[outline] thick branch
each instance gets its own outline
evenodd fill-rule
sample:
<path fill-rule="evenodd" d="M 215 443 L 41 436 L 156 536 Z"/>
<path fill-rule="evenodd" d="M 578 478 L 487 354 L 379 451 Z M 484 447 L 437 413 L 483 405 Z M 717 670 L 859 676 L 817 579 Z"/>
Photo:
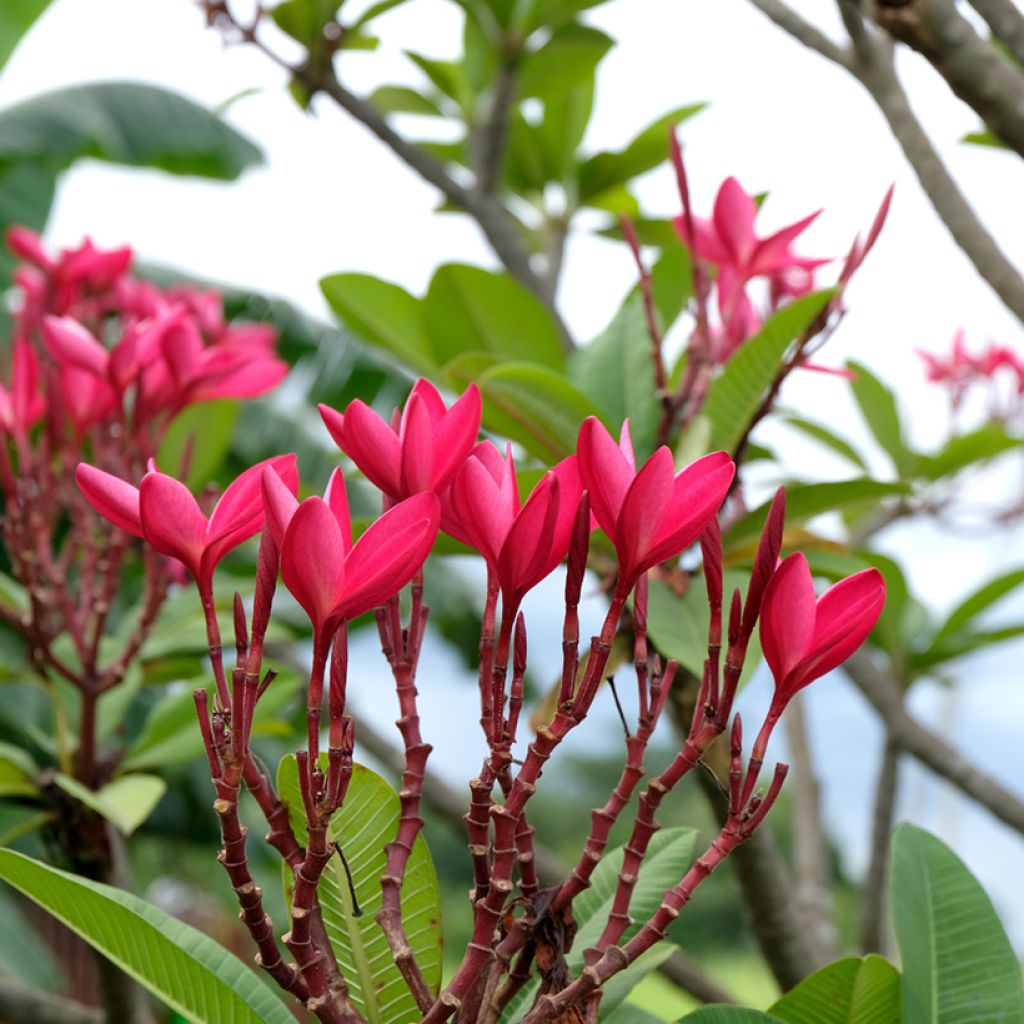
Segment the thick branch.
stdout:
<path fill-rule="evenodd" d="M 794 39 L 820 55 L 842 66 L 848 66 L 848 58 L 844 49 L 826 36 L 815 26 L 805 20 L 797 13 L 780 0 L 751 0 L 752 4 L 774 23 Z"/>
<path fill-rule="evenodd" d="M 83 1005 L 75 1001 L 29 989 L 6 978 L 0 977 L 0 1019 L 10 1024 L 103 1024 L 105 1016 L 101 1010 Z"/>
<path fill-rule="evenodd" d="M 1020 64 L 1024 65 L 1024 16 L 1011 0 L 970 0 L 971 5 L 987 23 L 993 34 L 1007 49 Z"/>
<path fill-rule="evenodd" d="M 846 672 L 864 696 L 880 714 L 894 743 L 986 808 L 996 817 L 1024 835 L 1024 801 L 968 760 L 941 737 L 918 723 L 905 709 L 901 689 L 867 652 L 860 650 L 845 663 Z"/>
<path fill-rule="evenodd" d="M 990 42 L 978 35 L 971 23 L 959 13 L 954 0 L 911 0 L 898 6 L 885 3 L 873 4 L 872 14 L 876 21 L 893 36 L 923 55 L 946 81 L 952 91 L 979 114 L 982 119 L 1002 140 L 1024 157 L 1024 76 Z"/>
<path fill-rule="evenodd" d="M 515 97 L 517 77 L 514 65 L 507 59 L 502 62 L 494 84 L 486 120 L 472 136 L 474 169 L 477 190 L 481 196 L 492 196 L 497 188 L 505 155 L 511 107 Z"/>
<path fill-rule="evenodd" d="M 861 953 L 883 953 L 885 942 L 886 899 L 890 837 L 893 828 L 898 779 L 899 748 L 887 738 L 885 744 L 876 787 L 872 826 L 871 855 L 864 883 L 860 935 Z"/>

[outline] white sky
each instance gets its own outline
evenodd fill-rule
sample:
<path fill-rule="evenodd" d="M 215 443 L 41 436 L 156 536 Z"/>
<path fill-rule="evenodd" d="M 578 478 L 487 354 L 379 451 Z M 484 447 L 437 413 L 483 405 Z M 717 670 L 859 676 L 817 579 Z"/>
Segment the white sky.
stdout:
<path fill-rule="evenodd" d="M 73 245 L 86 233 L 105 246 L 131 242 L 142 259 L 284 295 L 312 312 L 326 314 L 316 283 L 323 274 L 354 269 L 387 277 L 421 293 L 437 263 L 456 260 L 493 265 L 491 254 L 467 219 L 431 214 L 437 198 L 360 127 L 326 104 L 307 117 L 285 95 L 282 75 L 255 51 L 224 48 L 189 0 L 57 0 L 0 75 L 0 106 L 55 86 L 96 79 L 136 79 L 162 84 L 212 106 L 253 87 L 259 91 L 230 107 L 229 120 L 263 146 L 268 162 L 236 184 L 220 185 L 86 163 L 65 178 L 47 236 L 53 244 Z M 683 129 L 695 207 L 707 212 L 721 179 L 732 173 L 752 192 L 768 191 L 762 230 L 781 226 L 820 206 L 826 210 L 801 240 L 800 252 L 841 257 L 855 232 L 866 229 L 887 186 L 896 181 L 896 197 L 886 232 L 848 295 L 852 313 L 818 361 L 834 365 L 855 356 L 897 387 L 913 413 L 912 436 L 927 444 L 941 436 L 945 404 L 924 382 L 915 346 L 943 349 L 961 324 L 976 346 L 991 338 L 1020 347 L 1020 327 L 984 285 L 938 223 L 872 102 L 852 78 L 786 38 L 742 0 L 682 3 L 677 0 L 615 0 L 588 17 L 620 41 L 603 65 L 588 147 L 618 148 L 655 117 L 682 103 L 708 99 L 712 106 Z M 900 66 L 923 120 L 981 216 L 1014 261 L 1024 265 L 1020 210 L 1021 163 L 1008 154 L 956 144 L 978 121 L 919 60 L 907 55 Z M 380 53 L 347 56 L 341 74 L 358 91 L 386 82 L 418 83 L 418 73 L 400 52 L 409 47 L 440 58 L 455 55 L 460 21 L 454 5 L 435 0 L 415 0 L 376 22 L 385 42 Z M 916 584 L 937 607 L 949 606 L 971 584 L 1002 565 L 1024 562 L 1020 530 L 996 544 L 962 543 L 926 526 L 895 533 L 888 547 L 913 561 Z M 570 244 L 561 302 L 573 330 L 584 339 L 598 332 L 633 282 L 633 268 L 625 248 L 578 233 Z M 1000 862 L 1021 864 L 1021 846 L 982 814 L 949 827 L 951 802 L 939 789 L 917 790 L 918 819 L 947 835 L 994 889 L 1019 941 L 1024 938 L 1024 904 Z M 835 700 L 815 702 L 811 712 L 824 731 L 845 729 L 852 760 L 840 767 L 842 800 L 830 800 L 829 817 L 846 842 L 862 845 L 872 760 L 856 752 L 877 743 L 877 732 L 858 697 L 837 687 Z M 969 708 L 974 751 L 1008 779 L 1023 725 L 1018 680 L 1007 678 L 1005 659 L 970 680 Z M 857 437 L 864 436 L 842 382 L 806 372 L 787 384 L 784 401 Z M 660 170 L 642 181 L 639 195 L 652 213 L 669 214 L 678 208 L 671 175 Z M 812 449 L 793 444 L 789 450 L 799 474 L 836 473 L 837 467 Z M 836 31 L 832 3 L 798 0 L 792 5 Z M 917 696 L 924 710 L 941 717 L 942 695 L 926 689 Z M 995 726 L 980 711 L 1001 707 Z"/>

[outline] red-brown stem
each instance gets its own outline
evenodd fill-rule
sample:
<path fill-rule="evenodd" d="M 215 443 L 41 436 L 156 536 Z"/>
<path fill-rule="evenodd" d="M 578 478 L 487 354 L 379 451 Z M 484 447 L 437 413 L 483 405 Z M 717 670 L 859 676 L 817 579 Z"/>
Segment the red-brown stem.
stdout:
<path fill-rule="evenodd" d="M 386 607 L 387 612 L 377 618 L 383 651 L 392 669 L 399 705 L 399 717 L 396 724 L 402 736 L 405 753 L 405 765 L 400 793 L 400 816 L 396 836 L 385 848 L 387 863 L 381 880 L 382 906 L 375 919 L 385 935 L 394 960 L 421 1012 L 426 1012 L 432 1004 L 434 997 L 410 946 L 403 926 L 401 908 L 401 891 L 406 867 L 415 842 L 423 826 L 420 801 L 427 760 L 433 747 L 422 739 L 414 676 L 426 610 L 421 603 L 422 575 L 418 578 L 419 597 L 413 596 L 413 618 L 408 629 L 402 630 L 398 596 L 391 597 Z"/>
<path fill-rule="evenodd" d="M 245 846 L 247 830 L 239 821 L 238 806 L 241 765 L 232 759 L 221 765 L 210 724 L 208 698 L 205 690 L 196 690 L 194 695 L 200 727 L 217 795 L 213 805 L 219 820 L 222 844 L 218 859 L 227 872 L 241 909 L 240 915 L 258 949 L 256 961 L 284 989 L 305 1003 L 309 994 L 306 984 L 295 966 L 284 961 L 275 937 L 271 920 L 263 909 L 261 891 L 252 878 L 248 867 Z"/>
<path fill-rule="evenodd" d="M 504 731 L 504 722 L 505 688 L 513 630 L 519 607 L 515 604 L 506 607 L 503 595 L 501 619 L 492 671 L 491 721 L 489 725 L 490 745 L 494 748 L 501 748 L 505 746 Z"/>
<path fill-rule="evenodd" d="M 647 328 L 651 345 L 654 376 L 655 394 L 662 403 L 665 416 L 671 418 L 673 410 L 672 400 L 668 390 L 666 373 L 662 351 L 662 338 L 658 325 L 650 272 L 644 263 L 638 238 L 635 229 L 627 216 L 620 215 L 619 222 L 637 268 Z"/>
<path fill-rule="evenodd" d="M 472 779 L 469 784 L 471 794 L 469 811 L 463 817 L 467 834 L 467 843 L 473 867 L 475 890 L 471 890 L 471 898 L 474 903 L 486 895 L 490 880 L 490 809 L 492 802 L 491 795 L 495 779 L 490 761 L 485 762 L 481 775 Z"/>
<path fill-rule="evenodd" d="M 513 888 L 511 877 L 516 858 L 515 834 L 520 816 L 536 786 L 541 771 L 554 750 L 567 734 L 584 719 L 604 673 L 614 636 L 628 594 L 620 584 L 615 592 L 600 634 L 592 642 L 586 673 L 571 708 L 558 710 L 550 724 L 539 729 L 535 739 L 529 746 L 525 760 L 503 805 L 493 805 L 490 812 L 494 830 L 493 857 L 490 881 L 486 895 L 475 903 L 474 927 L 462 962 L 448 985 L 423 1019 L 422 1024 L 438 1024 L 449 1017 L 461 1004 L 493 957 L 494 932 L 502 913 L 505 901 Z"/>
<path fill-rule="evenodd" d="M 589 549 L 590 515 L 589 494 L 584 490 L 576 514 L 569 554 L 565 588 L 565 613 L 563 625 L 563 652 L 562 675 L 558 701 L 558 707 L 567 707 L 572 700 L 575 691 L 579 662 L 578 656 L 579 628 L 578 608 Z"/>
<path fill-rule="evenodd" d="M 212 589 L 209 583 L 201 582 L 198 585 L 199 594 L 204 613 L 210 658 L 216 685 L 217 695 L 222 709 L 227 710 L 231 706 L 224 668 L 220 630 L 217 618 Z"/>
<path fill-rule="evenodd" d="M 485 604 L 481 628 L 479 651 L 479 682 L 481 705 L 480 725 L 485 737 L 490 743 L 490 732 L 493 714 L 492 693 L 494 662 L 496 611 L 498 592 L 498 582 L 496 573 L 488 565 Z"/>
<path fill-rule="evenodd" d="M 308 760 L 312 778 L 320 776 L 319 739 L 323 694 L 324 678 L 331 637 L 325 630 L 318 630 L 314 636 L 314 645 L 307 700 L 307 748 Z"/>
<path fill-rule="evenodd" d="M 265 529 L 261 537 L 258 556 L 249 655 L 249 672 L 254 675 L 259 675 L 262 660 L 263 642 L 268 625 L 277 582 L 279 566 L 279 553 L 270 531 Z"/>
<path fill-rule="evenodd" d="M 756 800 L 742 810 L 732 809 L 721 831 L 706 850 L 693 864 L 681 881 L 664 893 L 660 906 L 634 937 L 621 947 L 613 945 L 602 950 L 600 957 L 591 959 L 579 977 L 559 993 L 542 995 L 533 1008 L 523 1019 L 522 1024 L 541 1024 L 558 1016 L 567 1008 L 580 1002 L 598 990 L 610 977 L 623 970 L 666 935 L 666 931 L 692 897 L 697 888 L 727 856 L 747 839 L 760 824 L 777 797 L 786 774 L 786 765 L 778 765 L 769 793 L 761 800 Z"/>

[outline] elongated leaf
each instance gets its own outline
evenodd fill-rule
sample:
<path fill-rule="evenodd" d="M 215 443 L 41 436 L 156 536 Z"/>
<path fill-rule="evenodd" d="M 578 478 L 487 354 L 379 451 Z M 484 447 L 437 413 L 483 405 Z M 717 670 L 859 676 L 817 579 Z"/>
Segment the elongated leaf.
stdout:
<path fill-rule="evenodd" d="M 688 1014 L 681 1020 L 689 1024 L 783 1024 L 778 1018 L 758 1010 L 726 1005 L 708 1005 Z"/>
<path fill-rule="evenodd" d="M 218 400 L 199 403 L 190 407 L 177 416 L 164 436 L 157 457 L 157 462 L 164 471 L 184 480 L 192 491 L 199 492 L 215 478 L 229 450 L 239 407 L 238 401 Z M 187 464 L 187 476 L 181 476 Z"/>
<path fill-rule="evenodd" d="M 936 837 L 905 823 L 893 835 L 890 891 L 894 929 L 903 965 L 903 1004 L 905 1024 L 1020 1024 L 1024 1019 L 1024 991 L 1019 963 L 987 894 L 957 856 Z"/>
<path fill-rule="evenodd" d="M 991 423 L 965 434 L 956 435 L 938 454 L 922 460 L 921 470 L 927 480 L 936 480 L 952 475 L 969 466 L 991 459 L 1012 449 L 1019 448 L 1024 442 L 1008 434 L 1000 424 Z"/>
<path fill-rule="evenodd" d="M 616 437 L 624 419 L 629 418 L 631 432 L 639 463 L 653 451 L 661 409 L 655 390 L 652 350 L 640 294 L 634 292 L 627 299 L 606 329 L 592 342 L 573 353 L 569 363 L 569 380 L 601 410 L 603 422 Z"/>
<path fill-rule="evenodd" d="M 0 797 L 23 796 L 35 796 L 39 791 L 33 780 L 37 768 L 28 753 L 19 747 L 6 743 L 0 743 Z"/>
<path fill-rule="evenodd" d="M 23 160 L 44 160 L 54 167 L 67 167 L 72 161 L 86 157 L 135 166 L 153 167 L 171 173 L 231 180 L 263 159 L 258 148 L 211 113 L 179 95 L 159 87 L 135 83 L 100 82 L 79 85 L 48 92 L 17 103 L 0 112 L 0 165 Z"/>
<path fill-rule="evenodd" d="M 129 836 L 146 820 L 166 791 L 166 783 L 157 776 L 137 774 L 120 776 L 98 790 L 92 790 L 70 777 L 57 773 L 53 779 L 61 789 L 115 825 L 124 835 Z"/>
<path fill-rule="evenodd" d="M 489 353 L 505 361 L 530 362 L 560 370 L 564 363 L 561 340 L 553 319 L 537 298 L 509 276 L 462 264 L 448 264 L 439 268 L 433 276 L 423 304 L 423 318 L 435 364 L 442 365 L 463 354 L 476 351 Z"/>
<path fill-rule="evenodd" d="M 663 1018 L 647 1011 L 634 1003 L 624 1002 L 614 1011 L 605 1018 L 607 1024 L 668 1024 Z"/>
<path fill-rule="evenodd" d="M 0 69 L 4 66 L 23 36 L 27 33 L 37 19 L 50 4 L 50 0 L 5 0 L 0 7 Z"/>
<path fill-rule="evenodd" d="M 785 417 L 785 422 L 802 433 L 820 442 L 864 472 L 868 472 L 868 465 L 850 442 L 822 424 L 796 416 L 790 415 Z"/>
<path fill-rule="evenodd" d="M 880 956 L 872 955 L 862 959 L 853 957 L 840 960 L 823 968 L 807 978 L 770 1007 L 770 1013 L 787 1024 L 903 1024 L 900 979 L 899 972 Z"/>
<path fill-rule="evenodd" d="M 369 97 L 369 102 L 379 111 L 384 114 L 405 113 L 437 117 L 445 116 L 443 112 L 435 101 L 427 95 L 405 86 L 385 85 L 377 88 Z"/>
<path fill-rule="evenodd" d="M 368 275 L 357 273 L 340 273 L 320 279 L 320 287 L 329 305 L 348 327 L 360 337 L 394 355 L 416 372 L 429 374 L 435 371 L 436 367 L 430 342 L 423 326 L 420 302 L 399 286 Z"/>
<path fill-rule="evenodd" d="M 371 1024 L 404 1024 L 421 1016 L 392 958 L 391 952 L 375 917 L 381 906 L 380 879 L 386 868 L 385 844 L 395 839 L 400 813 L 399 798 L 386 781 L 362 765 L 355 765 L 345 802 L 330 823 L 328 837 L 340 845 L 348 865 L 361 915 L 355 916 L 349 886 L 341 859 L 334 856 L 326 869 L 318 892 L 325 926 L 356 1005 Z M 441 970 L 440 893 L 429 851 L 421 834 L 416 841 L 405 874 L 401 898 L 403 926 L 412 949 L 428 984 L 435 992 L 440 985 Z M 302 813 L 295 758 L 290 755 L 281 760 L 277 774 L 280 797 L 289 805 L 291 822 L 301 845 L 306 842 L 305 819 Z M 292 873 L 285 869 L 286 887 Z"/>
<path fill-rule="evenodd" d="M 1024 635 L 1024 625 L 1015 625 L 991 630 L 977 630 L 965 629 L 944 637 L 941 641 L 932 643 L 926 650 L 912 653 L 909 659 L 909 665 L 916 675 L 974 652 Z"/>
<path fill-rule="evenodd" d="M 477 380 L 484 398 L 483 424 L 486 428 L 520 443 L 533 455 L 549 466 L 575 451 L 579 426 L 588 415 L 600 416 L 600 410 L 584 395 L 559 374 L 547 368 L 529 364 L 509 363 L 489 369 Z"/>
<path fill-rule="evenodd" d="M 652 170 L 669 157 L 669 132 L 672 126 L 677 125 L 704 109 L 704 103 L 679 106 L 645 127 L 623 150 L 599 152 L 585 161 L 579 168 L 579 201 L 585 205 L 611 188 L 628 182 L 639 175 Z"/>
<path fill-rule="evenodd" d="M 676 948 L 671 942 L 657 942 L 642 954 L 624 970 L 611 977 L 603 987 L 603 995 L 598 1019 L 604 1021 L 620 1007 L 635 987 L 669 958 Z"/>
<path fill-rule="evenodd" d="M 711 384 L 703 412 L 712 425 L 711 446 L 713 450 L 733 451 L 746 430 L 780 368 L 792 342 L 810 325 L 832 295 L 832 291 L 821 291 L 798 299 L 778 312 L 732 356 L 720 376 Z"/>
<path fill-rule="evenodd" d="M 909 473 L 917 457 L 904 442 L 902 423 L 894 394 L 884 383 L 862 364 L 850 360 L 846 365 L 855 375 L 851 385 L 852 393 L 866 424 L 880 446 L 890 457 L 899 473 Z"/>
<path fill-rule="evenodd" d="M 849 480 L 810 484 L 794 483 L 786 486 L 786 526 L 791 528 L 817 515 L 831 511 L 840 511 L 878 501 L 883 498 L 907 493 L 908 487 L 898 483 L 887 483 L 866 478 L 854 478 Z M 766 502 L 736 522 L 726 533 L 725 543 L 730 549 L 750 542 L 760 535 L 771 502 Z"/>
<path fill-rule="evenodd" d="M 191 1024 L 294 1024 L 294 1018 L 262 980 L 230 953 L 207 936 L 130 893 L 65 873 L 9 850 L 0 850 L 0 878 L 43 907 Z"/>
<path fill-rule="evenodd" d="M 614 42 L 608 35 L 595 28 L 577 23 L 569 23 L 557 31 L 536 51 L 530 54 L 523 60 L 519 78 L 519 98 L 539 97 L 547 101 L 557 100 L 566 92 L 592 81 L 598 65 Z"/>
<path fill-rule="evenodd" d="M 952 611 L 936 633 L 934 639 L 936 643 L 962 630 L 998 601 L 1024 583 L 1024 568 L 1018 568 L 994 578 L 972 593 Z"/>

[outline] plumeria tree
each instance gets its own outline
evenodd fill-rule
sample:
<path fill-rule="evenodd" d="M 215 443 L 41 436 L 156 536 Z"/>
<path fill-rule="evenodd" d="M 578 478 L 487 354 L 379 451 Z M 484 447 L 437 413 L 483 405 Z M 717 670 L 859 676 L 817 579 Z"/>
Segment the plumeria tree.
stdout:
<path fill-rule="evenodd" d="M 0 845 L 0 876 L 20 894 L 15 931 L 29 943 L 35 904 L 98 951 L 99 1002 L 106 1021 L 317 1021 L 369 1024 L 582 1021 L 646 1024 L 652 1015 L 626 997 L 655 970 L 707 1005 L 685 1017 L 694 1022 L 903 1021 L 1024 1021 L 1020 966 L 984 890 L 947 847 L 913 826 L 893 830 L 900 754 L 912 754 L 1017 831 L 1024 831 L 1022 799 L 909 714 L 904 695 L 915 681 L 1021 630 L 986 628 L 986 609 L 1024 580 L 1016 569 L 969 596 L 943 623 L 929 623 L 904 571 L 870 544 L 897 519 L 953 516 L 959 481 L 1019 447 L 1020 359 L 1007 347 L 925 354 L 925 372 L 950 394 L 950 437 L 933 453 L 910 447 L 895 397 L 865 365 L 835 365 L 824 345 L 846 317 L 850 279 L 865 275 L 894 198 L 890 189 L 838 262 L 805 253 L 800 236 L 821 210 L 773 232 L 761 228 L 760 199 L 730 176 L 707 205 L 692 194 L 681 142 L 697 105 L 679 106 L 611 152 L 584 149 L 596 71 L 612 40 L 586 20 L 591 3 L 464 4 L 464 49 L 456 61 L 412 54 L 425 84 L 356 94 L 344 82 L 346 51 L 369 47 L 388 2 L 351 14 L 339 4 L 286 0 L 269 8 L 203 3 L 208 28 L 282 65 L 300 107 L 337 103 L 482 231 L 501 269 L 443 264 L 422 297 L 358 271 L 328 275 L 320 287 L 348 334 L 310 324 L 279 303 L 180 281 L 88 242 L 56 253 L 35 233 L 46 216 L 9 228 L 11 325 L 0 399 L 4 574 L 0 610 L 12 648 L 10 692 L 32 695 L 0 712 L 0 794 L 12 815 Z M 879 713 L 886 733 L 858 934 L 841 929 L 800 692 L 842 665 Z M 781 994 L 766 1010 L 747 1008 L 678 943 L 721 863 L 732 864 L 749 924 Z M 479 765 L 459 793 L 439 776 L 420 710 L 438 673 L 429 634 L 453 589 L 468 596 L 461 629 L 476 680 L 479 732 L 459 739 Z M 567 236 L 582 211 L 606 213 L 601 232 L 622 242 L 637 281 L 606 330 L 585 344 L 573 337 L 557 301 Z M 207 842 L 200 889 L 238 903 L 238 938 L 215 938 L 131 891 L 144 836 L 154 829 L 171 861 L 194 818 L 220 834 Z M 615 707 L 625 742 L 601 752 L 611 778 L 585 833 L 568 841 L 542 824 L 544 801 L 567 814 L 571 799 L 557 769 L 600 705 Z M 791 374 L 812 374 L 852 394 L 893 474 L 872 477 L 865 455 L 830 426 L 786 412 L 780 398 Z M 374 628 L 394 691 L 398 742 L 382 741 L 349 694 L 367 686 L 354 637 Z M 465 851 L 453 869 L 469 887 L 467 934 L 455 939 L 424 832 L 433 816 L 458 828 Z M 803 434 L 856 467 L 847 480 L 786 479 L 785 460 L 762 443 L 769 422 Z M 66 999 L 0 983 L 0 1013 L 15 1021 L 94 1020 L 87 983 Z M 535 590 L 558 574 L 558 678 L 537 681 Z M 254 153 L 214 119 L 190 108 L 183 152 Z M 676 177 L 678 209 L 651 217 L 635 199 L 634 179 L 666 162 Z M 711 823 L 702 830 L 661 824 L 689 791 L 703 791 Z M 773 691 L 745 728 L 735 699 L 760 665 Z M 395 128 L 400 112 L 429 117 L 454 143 L 406 137 Z M 282 434 L 319 402 L 321 441 Z M 82 126 L 39 119 L 59 151 Z M 768 464 L 785 485 L 762 493 L 753 463 Z M 843 536 L 819 533 L 816 515 L 841 512 Z M 309 393 L 275 391 L 293 362 Z M 772 822 L 792 821 L 792 868 Z M 888 874 L 897 958 L 884 931 Z M 778 757 L 778 730 L 785 728 L 795 779 Z M 364 760 L 396 766 L 397 791 Z M 979 426 L 970 393 L 989 389 Z"/>

